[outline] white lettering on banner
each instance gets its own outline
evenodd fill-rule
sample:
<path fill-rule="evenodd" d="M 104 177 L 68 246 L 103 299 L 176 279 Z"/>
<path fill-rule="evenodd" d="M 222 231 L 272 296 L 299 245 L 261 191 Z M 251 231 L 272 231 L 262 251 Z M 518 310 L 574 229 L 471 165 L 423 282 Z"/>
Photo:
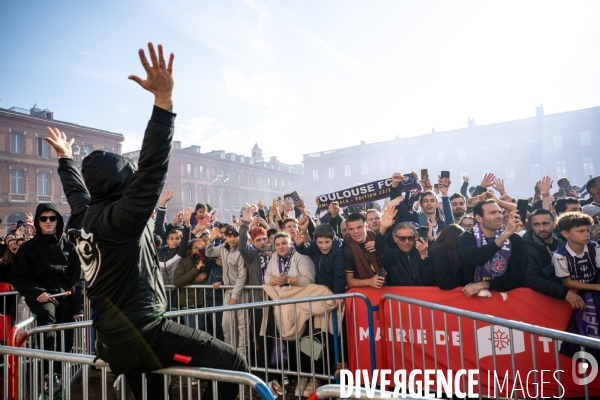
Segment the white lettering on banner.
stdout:
<path fill-rule="evenodd" d="M 436 331 L 435 334 L 436 339 L 435 341 L 437 345 L 446 345 L 446 335 L 444 331 Z"/>
<path fill-rule="evenodd" d="M 549 343 L 553 341 L 552 340 L 551 338 L 542 337 L 538 337 L 539 341 L 543 343 L 543 349 L 544 353 L 549 353 L 550 351 L 549 347 Z"/>

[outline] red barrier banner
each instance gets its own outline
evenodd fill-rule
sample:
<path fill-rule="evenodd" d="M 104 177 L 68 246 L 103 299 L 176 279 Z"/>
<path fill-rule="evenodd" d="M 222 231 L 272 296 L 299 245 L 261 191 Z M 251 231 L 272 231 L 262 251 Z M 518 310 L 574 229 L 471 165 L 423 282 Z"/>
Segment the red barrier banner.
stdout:
<path fill-rule="evenodd" d="M 479 370 L 477 392 L 481 391 L 482 396 L 518 397 L 579 397 L 584 395 L 584 387 L 575 382 L 583 377 L 580 363 L 574 362 L 572 358 L 556 353 L 555 348 L 560 350 L 560 342 L 547 338 L 499 326 L 494 326 L 492 331 L 488 323 L 444 313 L 388 299 L 382 306 L 386 326 L 382 331 L 379 313 L 373 314 L 376 360 L 376 369 L 405 370 L 407 376 L 414 370 L 438 369 L 444 371 Z M 383 289 L 365 288 L 350 290 L 365 294 L 374 306 L 379 305 L 382 294 L 389 293 L 565 332 L 572 311 L 569 303 L 551 298 L 526 288 L 510 291 L 505 302 L 499 292 L 492 292 L 492 297 L 465 297 L 460 288 L 445 292 L 435 287 L 384 287 Z M 367 308 L 363 301 L 347 300 L 348 315 L 352 315 L 356 305 L 356 330 L 353 318 L 346 318 L 349 349 L 348 355 L 350 371 L 361 369 L 371 370 Z M 590 377 L 589 395 L 600 396 L 600 377 Z M 386 360 L 382 358 L 382 346 L 385 346 Z M 587 366 L 594 367 L 593 360 Z M 464 391 L 465 381 L 461 378 Z"/>

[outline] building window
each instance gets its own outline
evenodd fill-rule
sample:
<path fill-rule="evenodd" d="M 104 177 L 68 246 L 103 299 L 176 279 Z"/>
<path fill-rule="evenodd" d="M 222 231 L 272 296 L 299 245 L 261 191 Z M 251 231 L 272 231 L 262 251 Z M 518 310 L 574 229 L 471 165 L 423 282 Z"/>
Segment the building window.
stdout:
<path fill-rule="evenodd" d="M 199 176 L 200 178 L 204 178 L 204 166 L 200 165 L 202 166 L 199 166 Z"/>
<path fill-rule="evenodd" d="M 190 187 L 188 189 L 188 204 L 193 204 L 195 203 L 194 188 Z"/>
<path fill-rule="evenodd" d="M 368 162 L 362 162 L 361 165 L 361 172 L 363 175 L 368 174 Z"/>
<path fill-rule="evenodd" d="M 425 164 L 424 160 L 424 156 L 422 155 L 417 155 L 417 166 L 419 169 L 423 168 Z"/>
<path fill-rule="evenodd" d="M 334 167 L 328 167 L 328 178 L 330 179 L 334 179 Z"/>
<path fill-rule="evenodd" d="M 269 177 L 267 177 L 267 186 L 270 187 L 271 185 L 271 178 Z"/>
<path fill-rule="evenodd" d="M 553 138 L 553 142 L 554 150 L 560 150 L 564 148 L 563 139 L 562 135 L 554 135 Z"/>
<path fill-rule="evenodd" d="M 534 140 L 530 140 L 528 143 L 528 151 L 529 155 L 536 155 L 538 152 L 538 146 L 536 141 Z"/>
<path fill-rule="evenodd" d="M 458 159 L 459 163 L 466 163 L 467 161 L 467 153 L 466 149 L 459 149 L 458 154 Z"/>
<path fill-rule="evenodd" d="M 512 166 L 508 167 L 506 167 L 506 183 L 514 183 L 516 182 L 515 173 L 515 168 Z"/>
<path fill-rule="evenodd" d="M 11 136 L 11 153 L 16 154 L 23 154 L 23 134 L 17 133 L 12 133 Z"/>
<path fill-rule="evenodd" d="M 49 173 L 45 172 L 41 172 L 39 173 L 38 174 L 38 195 L 50 196 L 50 187 Z"/>
<path fill-rule="evenodd" d="M 565 161 L 557 161 L 556 164 L 557 177 L 558 179 L 561 178 L 566 177 L 567 174 L 566 169 Z"/>
<path fill-rule="evenodd" d="M 259 176 L 259 186 L 263 187 L 264 185 L 264 178 L 261 174 L 261 176 Z"/>
<path fill-rule="evenodd" d="M 232 182 L 236 183 L 240 183 L 238 181 L 238 176 L 236 171 L 232 171 Z"/>
<path fill-rule="evenodd" d="M 438 152 L 437 155 L 437 164 L 441 166 L 445 164 L 445 156 L 444 152 Z"/>
<path fill-rule="evenodd" d="M 24 171 L 22 170 L 11 170 L 11 193 L 16 194 L 25 194 L 24 189 Z"/>
<path fill-rule="evenodd" d="M 588 131 L 583 131 L 581 132 L 580 133 L 580 139 L 581 147 L 587 147 L 591 146 L 591 141 L 590 132 Z"/>
<path fill-rule="evenodd" d="M 276 178 L 274 178 L 274 186 L 277 187 L 278 187 L 278 179 Z"/>
<path fill-rule="evenodd" d="M 49 158 L 50 156 L 50 146 L 48 142 L 42 138 L 38 136 L 38 156 L 40 157 Z"/>
<path fill-rule="evenodd" d="M 250 177 L 250 185 L 254 186 L 255 184 L 255 176 L 253 173 Z"/>
<path fill-rule="evenodd" d="M 531 164 L 530 165 L 530 178 L 532 181 L 536 181 L 540 179 L 540 175 L 541 175 L 539 163 L 533 163 Z"/>
<path fill-rule="evenodd" d="M 233 198 L 234 204 L 232 204 L 236 207 L 240 206 L 239 205 L 239 196 L 237 191 L 234 191 L 233 194 Z"/>
<path fill-rule="evenodd" d="M 317 181 L 318 179 L 318 169 L 313 169 L 312 171 L 312 175 L 313 181 Z"/>
<path fill-rule="evenodd" d="M 345 177 L 347 177 L 351 176 L 351 165 L 347 165 L 349 164 L 345 165 L 344 166 L 344 173 Z"/>
<path fill-rule="evenodd" d="M 219 204 L 219 195 L 218 190 L 214 190 L 213 193 L 213 199 L 212 199 L 214 204 L 212 205 L 218 206 Z"/>
<path fill-rule="evenodd" d="M 506 156 L 510 156 L 511 152 L 511 145 L 507 143 L 508 144 L 504 144 L 504 155 Z"/>
<path fill-rule="evenodd" d="M 223 191 L 223 201 L 224 207 L 228 207 L 229 206 L 229 202 L 228 193 L 225 189 L 225 191 Z"/>
<path fill-rule="evenodd" d="M 594 174 L 593 158 L 591 157 L 586 157 L 588 158 L 583 158 L 583 165 L 584 175 L 587 177 L 592 177 Z"/>
<path fill-rule="evenodd" d="M 193 167 L 191 163 L 187 163 L 186 167 L 186 171 L 187 177 L 193 177 Z"/>
<path fill-rule="evenodd" d="M 386 170 L 386 161 L 384 160 L 379 160 L 379 171 L 380 173 L 384 173 Z"/>
<path fill-rule="evenodd" d="M 406 168 L 405 162 L 405 158 L 403 157 L 399 157 L 397 160 L 397 167 L 400 172 Z"/>
<path fill-rule="evenodd" d="M 246 173 L 242 173 L 241 176 L 241 184 L 246 184 Z"/>
<path fill-rule="evenodd" d="M 84 154 L 88 155 L 92 153 L 94 151 L 93 146 L 94 145 L 84 145 L 82 150 L 82 154 Z"/>

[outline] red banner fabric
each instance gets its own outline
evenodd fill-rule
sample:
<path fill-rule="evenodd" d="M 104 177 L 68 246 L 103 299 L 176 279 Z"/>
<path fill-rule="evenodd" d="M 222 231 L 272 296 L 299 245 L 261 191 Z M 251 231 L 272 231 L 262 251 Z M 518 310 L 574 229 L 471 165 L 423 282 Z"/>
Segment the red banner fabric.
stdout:
<path fill-rule="evenodd" d="M 511 332 L 506 328 L 494 325 L 492 334 L 490 324 L 432 310 L 388 300 L 383 305 L 386 329 L 382 331 L 378 312 L 373 315 L 375 339 L 376 369 L 406 370 L 407 375 L 414 369 L 428 369 L 451 370 L 455 373 L 460 369 L 476 369 L 479 362 L 479 377 L 482 395 L 494 397 L 494 390 L 502 397 L 514 397 L 515 392 L 521 397 L 548 397 L 562 395 L 566 397 L 584 396 L 584 386 L 577 385 L 574 380 L 581 377 L 579 364 L 574 364 L 571 358 L 555 352 L 555 344 L 560 349 L 560 343 L 547 338 L 515 330 Z M 551 298 L 526 288 L 510 291 L 505 302 L 499 292 L 492 292 L 492 298 L 480 297 L 467 298 L 459 288 L 447 292 L 434 287 L 384 287 L 383 289 L 365 288 L 349 290 L 365 294 L 374 306 L 378 305 L 383 294 L 389 293 L 561 331 L 565 330 L 572 312 L 569 303 Z M 347 300 L 347 326 L 350 370 L 371 368 L 367 309 L 364 301 L 356 300 L 356 332 L 353 317 L 354 308 L 352 300 Z M 589 387 L 590 396 L 600 396 L 600 377 L 593 379 Z M 382 344 L 386 347 L 387 363 L 382 358 Z M 511 350 L 514 355 L 514 373 L 512 361 Z M 496 364 L 494 365 L 493 348 L 495 352 Z M 557 369 L 556 356 L 560 364 Z M 557 382 L 559 378 L 564 390 Z M 559 377 L 557 370 L 562 370 Z"/>

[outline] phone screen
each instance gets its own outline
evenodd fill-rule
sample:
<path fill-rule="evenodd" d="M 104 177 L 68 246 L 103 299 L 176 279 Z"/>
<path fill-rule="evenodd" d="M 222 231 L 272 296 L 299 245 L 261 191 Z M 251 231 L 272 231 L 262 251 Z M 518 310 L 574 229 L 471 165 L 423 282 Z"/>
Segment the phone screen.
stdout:
<path fill-rule="evenodd" d="M 428 222 L 426 214 L 422 213 L 423 214 L 419 214 L 419 225 L 422 227 L 427 227 L 428 230 Z"/>
<path fill-rule="evenodd" d="M 426 239 L 428 235 L 429 231 L 429 228 L 421 227 L 419 229 L 419 237 L 422 238 Z"/>
<path fill-rule="evenodd" d="M 428 170 L 426 169 L 421 169 L 421 180 L 425 181 L 425 180 L 429 179 L 428 174 Z"/>
<path fill-rule="evenodd" d="M 525 224 L 526 220 L 526 216 L 528 211 L 529 204 L 528 200 L 524 199 L 518 199 L 517 204 L 517 210 L 521 219 L 521 223 Z"/>

